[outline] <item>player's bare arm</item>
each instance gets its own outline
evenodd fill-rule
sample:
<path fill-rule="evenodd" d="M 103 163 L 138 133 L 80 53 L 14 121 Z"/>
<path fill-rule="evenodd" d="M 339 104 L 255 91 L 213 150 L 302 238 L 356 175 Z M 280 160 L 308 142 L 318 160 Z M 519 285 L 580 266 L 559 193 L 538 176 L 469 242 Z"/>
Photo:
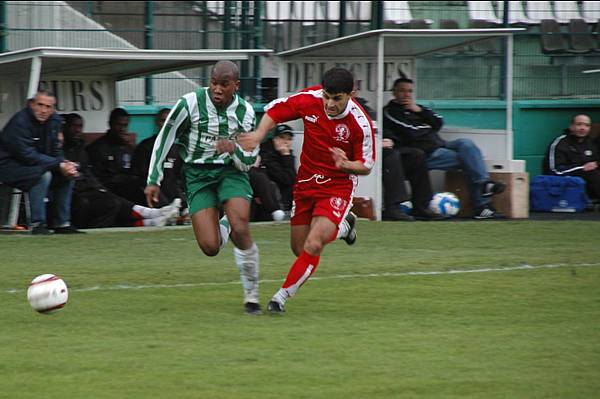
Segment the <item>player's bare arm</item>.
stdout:
<path fill-rule="evenodd" d="M 244 151 L 251 151 L 258 147 L 270 130 L 276 126 L 276 122 L 272 118 L 267 115 L 269 114 L 264 114 L 258 126 L 255 131 L 244 134 L 239 135 L 237 139 L 238 143 Z"/>
<path fill-rule="evenodd" d="M 370 174 L 371 170 L 364 165 L 362 161 L 352 161 L 348 159 L 346 153 L 341 149 L 337 147 L 334 147 L 330 149 L 332 156 L 337 168 L 345 172 L 350 174 L 361 175 L 366 175 Z"/>

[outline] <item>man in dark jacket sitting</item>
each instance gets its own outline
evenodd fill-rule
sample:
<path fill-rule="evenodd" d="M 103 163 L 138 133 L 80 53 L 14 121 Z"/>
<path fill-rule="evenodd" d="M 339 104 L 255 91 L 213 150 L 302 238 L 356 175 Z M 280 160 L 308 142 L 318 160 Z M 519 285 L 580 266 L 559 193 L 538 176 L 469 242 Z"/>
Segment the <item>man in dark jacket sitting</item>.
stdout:
<path fill-rule="evenodd" d="M 575 116 L 571 121 L 569 128 L 564 130 L 564 134 L 558 137 L 552 141 L 547 150 L 543 166 L 544 174 L 548 175 L 569 176 L 577 176 L 583 178 L 586 182 L 586 190 L 590 198 L 596 199 L 600 199 L 600 171 L 599 167 L 600 157 L 600 153 L 596 143 L 592 139 L 589 135 L 591 128 L 591 118 L 587 115 L 581 114 Z"/>
<path fill-rule="evenodd" d="M 48 229 L 45 198 L 49 197 L 52 209 L 54 233 L 78 233 L 70 224 L 70 208 L 74 177 L 78 175 L 76 164 L 64 159 L 58 135 L 61 130 L 61 118 L 55 111 L 56 97 L 48 91 L 39 91 L 29 102 L 28 106 L 14 115 L 7 124 L 0 135 L 0 181 L 9 186 L 29 192 L 32 234 L 52 234 Z"/>

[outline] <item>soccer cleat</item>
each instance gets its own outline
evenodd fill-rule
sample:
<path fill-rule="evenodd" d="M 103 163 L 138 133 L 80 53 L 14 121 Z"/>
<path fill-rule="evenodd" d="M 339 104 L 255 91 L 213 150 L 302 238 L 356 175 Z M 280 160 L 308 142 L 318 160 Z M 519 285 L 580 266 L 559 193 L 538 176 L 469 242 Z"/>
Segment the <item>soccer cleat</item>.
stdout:
<path fill-rule="evenodd" d="M 353 245 L 356 241 L 357 237 L 355 226 L 357 218 L 355 214 L 353 212 L 349 212 L 345 219 L 345 220 L 348 224 L 349 229 L 347 235 L 343 238 L 345 242 L 349 245 Z"/>
<path fill-rule="evenodd" d="M 48 229 L 45 225 L 37 225 L 39 226 L 34 226 L 31 231 L 31 234 L 34 235 L 50 235 L 54 233 Z"/>
<path fill-rule="evenodd" d="M 74 226 L 70 225 L 68 226 L 58 227 L 54 228 L 54 233 L 57 234 L 84 234 L 86 233 L 77 229 Z"/>
<path fill-rule="evenodd" d="M 482 186 L 482 192 L 481 196 L 484 197 L 489 197 L 498 194 L 502 193 L 505 189 L 506 188 L 506 184 L 502 182 L 501 182 L 487 181 L 489 182 L 485 182 Z"/>
<path fill-rule="evenodd" d="M 276 301 L 272 300 L 268 303 L 268 304 L 267 308 L 271 315 L 279 315 L 285 312 L 284 305 Z"/>
<path fill-rule="evenodd" d="M 245 311 L 246 314 L 253 315 L 261 315 L 262 311 L 260 305 L 257 303 L 250 302 L 246 302 L 244 305 Z"/>

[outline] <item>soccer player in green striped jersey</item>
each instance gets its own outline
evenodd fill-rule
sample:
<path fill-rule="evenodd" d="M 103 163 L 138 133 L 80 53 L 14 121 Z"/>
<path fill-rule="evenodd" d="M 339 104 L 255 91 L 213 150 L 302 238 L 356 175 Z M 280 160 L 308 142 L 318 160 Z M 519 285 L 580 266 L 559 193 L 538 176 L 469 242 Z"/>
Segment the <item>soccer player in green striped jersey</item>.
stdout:
<path fill-rule="evenodd" d="M 250 205 L 253 195 L 247 172 L 256 161 L 258 148 L 253 151 L 244 151 L 235 141 L 237 135 L 254 130 L 255 114 L 252 107 L 237 92 L 239 85 L 239 69 L 232 61 L 218 61 L 212 69 L 209 87 L 200 88 L 181 97 L 172 109 L 155 142 L 150 163 L 145 195 L 150 206 L 158 201 L 165 157 L 173 144 L 179 145 L 179 153 L 184 162 L 183 170 L 186 195 L 196 240 L 201 250 L 208 256 L 215 256 L 224 246 L 230 237 L 235 246 L 234 255 L 244 290 L 244 310 L 250 314 L 261 314 L 258 293 L 259 251 L 251 237 L 249 225 Z M 225 215 L 219 220 L 221 208 Z"/>

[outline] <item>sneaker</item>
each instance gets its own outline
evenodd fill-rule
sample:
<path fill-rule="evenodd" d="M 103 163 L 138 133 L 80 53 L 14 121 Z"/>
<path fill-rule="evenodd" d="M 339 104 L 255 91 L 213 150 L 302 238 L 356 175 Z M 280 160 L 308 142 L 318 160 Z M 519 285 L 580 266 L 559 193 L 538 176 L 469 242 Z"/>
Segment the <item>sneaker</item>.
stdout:
<path fill-rule="evenodd" d="M 245 312 L 250 315 L 261 315 L 262 313 L 260 305 L 257 303 L 250 302 L 246 302 L 244 305 L 245 309 Z"/>
<path fill-rule="evenodd" d="M 40 226 L 36 226 L 32 227 L 31 232 L 32 235 L 50 235 L 54 233 L 50 230 L 44 225 L 38 225 Z"/>
<path fill-rule="evenodd" d="M 343 238 L 345 242 L 349 245 L 353 245 L 356 241 L 357 237 L 355 226 L 357 218 L 355 214 L 353 212 L 349 212 L 345 219 L 348 224 L 349 228 L 347 235 Z"/>
<path fill-rule="evenodd" d="M 477 210 L 474 215 L 474 218 L 479 220 L 488 219 L 493 219 L 498 217 L 497 211 L 492 207 L 488 205 Z"/>
<path fill-rule="evenodd" d="M 57 227 L 53 229 L 55 234 L 85 234 L 85 232 L 78 230 L 74 227 L 74 226 L 70 225 L 69 226 L 59 227 Z"/>
<path fill-rule="evenodd" d="M 272 300 L 268 303 L 268 304 L 267 308 L 271 315 L 279 315 L 285 312 L 284 305 L 276 301 Z"/>
<path fill-rule="evenodd" d="M 391 206 L 386 208 L 386 209 L 382 214 L 382 219 L 385 221 L 414 221 L 415 219 L 411 216 L 401 211 L 396 207 L 395 206 Z"/>
<path fill-rule="evenodd" d="M 482 192 L 481 196 L 484 197 L 489 197 L 498 194 L 502 193 L 505 189 L 506 188 L 506 184 L 502 182 L 500 182 L 488 181 L 482 185 Z"/>

